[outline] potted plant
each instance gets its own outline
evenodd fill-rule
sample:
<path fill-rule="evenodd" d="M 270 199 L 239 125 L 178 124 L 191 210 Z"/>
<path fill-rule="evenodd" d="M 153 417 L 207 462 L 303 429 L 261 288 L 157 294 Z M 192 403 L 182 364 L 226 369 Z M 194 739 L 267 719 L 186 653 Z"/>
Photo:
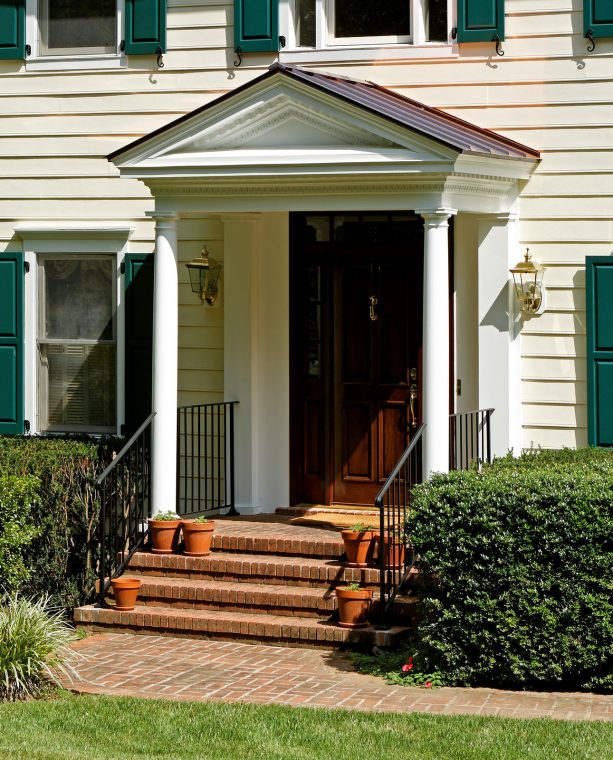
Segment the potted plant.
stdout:
<path fill-rule="evenodd" d="M 181 526 L 183 535 L 184 547 L 184 554 L 188 556 L 204 556 L 210 554 L 210 550 L 215 523 L 203 516 L 190 520 L 181 520 Z"/>
<path fill-rule="evenodd" d="M 389 568 L 398 568 L 403 566 L 405 562 L 406 546 L 406 533 L 404 527 L 397 526 L 384 532 L 382 536 L 379 536 L 379 551 L 383 553 L 384 561 L 385 566 Z"/>
<path fill-rule="evenodd" d="M 342 627 L 355 629 L 368 626 L 367 616 L 372 600 L 372 591 L 361 587 L 359 583 L 352 583 L 344 586 L 336 587 L 336 594 L 338 602 L 339 621 L 338 625 Z"/>
<path fill-rule="evenodd" d="M 372 559 L 374 544 L 375 532 L 366 525 L 361 523 L 357 523 L 347 529 L 342 530 L 341 535 L 343 539 L 347 559 L 345 564 L 350 567 L 367 567 L 372 563 Z"/>
<path fill-rule="evenodd" d="M 140 579 L 128 576 L 123 576 L 111 580 L 111 584 L 115 601 L 115 609 L 119 611 L 129 611 L 134 609 L 136 601 L 142 582 Z"/>
<path fill-rule="evenodd" d="M 152 547 L 151 551 L 156 554 L 171 554 L 176 552 L 179 541 L 181 518 L 175 513 L 171 511 L 157 513 L 153 518 L 148 519 L 149 530 Z"/>

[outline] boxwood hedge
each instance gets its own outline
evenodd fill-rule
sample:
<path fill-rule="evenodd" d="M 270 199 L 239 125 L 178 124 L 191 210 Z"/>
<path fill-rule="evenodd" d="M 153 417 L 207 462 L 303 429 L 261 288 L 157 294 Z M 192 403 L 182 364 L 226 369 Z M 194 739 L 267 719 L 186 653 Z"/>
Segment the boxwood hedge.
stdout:
<path fill-rule="evenodd" d="M 419 645 L 431 668 L 441 673 L 447 683 L 524 688 L 613 690 L 613 452 L 605 450 L 556 451 L 501 458 L 480 472 L 470 471 L 438 475 L 415 489 L 408 529 L 424 570 Z"/>
<path fill-rule="evenodd" d="M 22 477 L 10 475 L 0 477 L 0 584 L 4 592 L 14 592 L 29 580 L 31 572 L 26 560 L 31 542 L 38 536 L 39 530 L 32 519 L 39 502 L 40 481 L 32 476 Z"/>
<path fill-rule="evenodd" d="M 32 497 L 29 508 L 21 510 L 19 518 L 21 537 L 28 536 L 28 541 L 20 541 L 19 557 L 23 567 L 9 587 L 27 595 L 50 594 L 54 604 L 68 608 L 78 605 L 91 597 L 94 587 L 97 558 L 97 533 L 99 506 L 94 483 L 119 446 L 118 440 L 100 440 L 80 438 L 32 437 L 0 436 L 0 479 L 10 475 L 25 479 Z"/>

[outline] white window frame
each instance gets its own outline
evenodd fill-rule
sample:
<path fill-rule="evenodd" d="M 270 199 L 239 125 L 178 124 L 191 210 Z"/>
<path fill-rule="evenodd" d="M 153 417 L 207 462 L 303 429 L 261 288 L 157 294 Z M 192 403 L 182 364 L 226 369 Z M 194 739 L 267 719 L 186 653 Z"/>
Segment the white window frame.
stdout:
<path fill-rule="evenodd" d="M 407 0 L 411 5 L 411 37 L 392 36 L 375 38 L 367 42 L 362 38 L 335 38 L 333 34 L 334 22 L 333 14 L 334 0 L 316 0 L 316 48 L 298 47 L 296 43 L 295 24 L 296 0 L 280 0 L 279 10 L 280 16 L 280 33 L 286 40 L 285 48 L 280 50 L 279 57 L 280 62 L 292 63 L 343 60 L 373 60 L 421 57 L 454 57 L 458 55 L 458 45 L 452 38 L 452 30 L 456 25 L 456 0 L 447 0 L 447 17 L 448 37 L 447 41 L 426 41 L 425 0 Z"/>
<path fill-rule="evenodd" d="M 121 68 L 127 65 L 126 55 L 121 50 L 121 44 L 124 38 L 125 0 L 116 0 L 117 8 L 117 28 L 116 32 L 117 46 L 116 51 L 111 53 L 89 53 L 85 51 L 67 55 L 41 55 L 40 30 L 38 19 L 39 0 L 26 0 L 26 43 L 30 49 L 30 53 L 26 59 L 26 70 L 72 70 L 115 68 Z"/>
<path fill-rule="evenodd" d="M 121 225 L 76 228 L 44 226 L 19 226 L 15 231 L 17 237 L 22 239 L 25 260 L 30 269 L 25 276 L 25 361 L 24 416 L 30 423 L 30 432 L 34 434 L 41 433 L 38 403 L 38 339 L 39 311 L 38 300 L 42 293 L 38 280 L 38 259 L 42 254 L 92 256 L 116 256 L 115 302 L 116 306 L 116 435 L 120 435 L 125 421 L 125 323 L 124 276 L 121 271 L 123 262 L 128 251 L 128 240 L 134 228 Z"/>

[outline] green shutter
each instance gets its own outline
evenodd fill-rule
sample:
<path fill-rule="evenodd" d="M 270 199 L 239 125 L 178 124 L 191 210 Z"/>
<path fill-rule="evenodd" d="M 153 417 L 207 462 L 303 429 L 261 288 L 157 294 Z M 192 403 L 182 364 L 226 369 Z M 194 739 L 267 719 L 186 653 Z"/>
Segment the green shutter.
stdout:
<path fill-rule="evenodd" d="M 241 48 L 242 52 L 278 52 L 279 39 L 278 28 L 278 0 L 235 0 L 235 48 Z"/>
<path fill-rule="evenodd" d="M 584 36 L 588 37 L 588 31 L 591 31 L 591 37 L 613 37 L 613 3 L 609 0 L 584 0 Z"/>
<path fill-rule="evenodd" d="M 459 42 L 487 42 L 492 41 L 497 37 L 501 40 L 505 40 L 504 11 L 504 0 L 458 0 L 458 19 L 457 38 Z"/>
<path fill-rule="evenodd" d="M 167 0 L 126 0 L 125 7 L 125 50 L 126 54 L 149 55 L 158 53 L 160 48 L 164 54 L 167 48 L 166 35 Z"/>
<path fill-rule="evenodd" d="M 22 253 L 0 253 L 0 434 L 24 434 L 24 412 L 23 408 L 24 392 L 24 257 Z"/>
<path fill-rule="evenodd" d="M 0 0 L 0 60 L 13 59 L 25 59 L 25 0 Z"/>
<path fill-rule="evenodd" d="M 124 282 L 125 296 L 124 304 L 125 312 L 125 410 L 126 434 L 132 434 L 150 414 L 152 405 L 151 387 L 152 383 L 152 347 L 154 254 L 127 254 L 125 258 L 125 278 Z"/>
<path fill-rule="evenodd" d="M 613 446 L 613 307 L 613 257 L 586 257 L 587 359 L 588 401 L 588 439 L 590 445 L 601 446 Z"/>

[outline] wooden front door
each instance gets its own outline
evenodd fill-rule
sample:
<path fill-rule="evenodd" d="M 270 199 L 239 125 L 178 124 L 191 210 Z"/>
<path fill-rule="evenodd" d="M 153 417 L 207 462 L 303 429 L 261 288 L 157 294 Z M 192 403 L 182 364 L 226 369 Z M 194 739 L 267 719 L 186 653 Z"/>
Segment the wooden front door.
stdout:
<path fill-rule="evenodd" d="M 293 221 L 292 272 L 292 471 L 293 501 L 333 504 L 372 504 L 378 490 L 410 440 L 410 434 L 420 422 L 423 237 L 422 221 L 408 214 L 296 215 Z"/>

